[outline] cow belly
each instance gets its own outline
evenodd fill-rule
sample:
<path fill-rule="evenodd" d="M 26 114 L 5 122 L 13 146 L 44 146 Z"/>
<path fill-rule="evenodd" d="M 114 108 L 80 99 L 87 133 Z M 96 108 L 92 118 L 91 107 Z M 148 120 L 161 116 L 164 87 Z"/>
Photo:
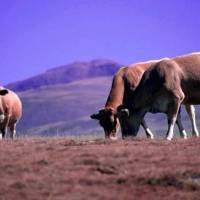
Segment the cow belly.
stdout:
<path fill-rule="evenodd" d="M 198 104 L 200 104 L 200 90 L 194 90 L 192 91 L 191 91 L 187 93 L 186 92 L 185 98 L 183 102 L 183 103 L 188 104 L 195 104 L 193 105 Z"/>
<path fill-rule="evenodd" d="M 200 79 L 199 81 L 197 77 L 195 78 L 197 79 L 193 80 L 190 79 L 181 83 L 183 84 L 181 86 L 183 91 L 185 95 L 185 97 L 183 103 L 188 104 L 200 104 Z"/>
<path fill-rule="evenodd" d="M 200 99 L 199 98 L 189 97 L 190 98 L 185 98 L 183 102 L 183 104 L 187 104 L 198 105 L 200 104 Z"/>
<path fill-rule="evenodd" d="M 151 109 L 150 107 L 150 112 L 155 113 L 161 112 L 162 113 L 167 113 L 168 107 L 169 102 L 167 98 L 161 97 L 157 98 L 153 103 Z"/>

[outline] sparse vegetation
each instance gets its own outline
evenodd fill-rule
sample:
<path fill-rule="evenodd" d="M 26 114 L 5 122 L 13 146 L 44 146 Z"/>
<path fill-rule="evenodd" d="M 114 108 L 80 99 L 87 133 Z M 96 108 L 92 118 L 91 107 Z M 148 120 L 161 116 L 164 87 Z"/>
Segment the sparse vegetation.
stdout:
<path fill-rule="evenodd" d="M 1 189 L 0 194 L 0 199 L 18 199 L 22 200 L 43 199 L 79 199 L 83 200 L 92 199 L 125 199 L 130 200 L 135 199 L 150 200 L 148 199 L 165 200 L 190 199 L 195 200 L 199 199 L 200 189 L 200 162 L 199 151 L 200 139 L 196 138 L 191 138 L 187 140 L 180 139 L 176 139 L 170 142 L 162 140 L 133 139 L 113 141 L 109 141 L 102 139 L 78 139 L 65 137 L 43 138 L 29 138 L 21 139 L 0 141 L 0 155 L 1 159 L 0 166 L 0 185 Z"/>

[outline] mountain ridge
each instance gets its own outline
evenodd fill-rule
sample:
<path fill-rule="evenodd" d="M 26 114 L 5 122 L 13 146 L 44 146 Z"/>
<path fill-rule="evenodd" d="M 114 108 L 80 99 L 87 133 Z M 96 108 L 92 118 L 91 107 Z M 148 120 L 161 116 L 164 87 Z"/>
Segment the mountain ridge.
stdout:
<path fill-rule="evenodd" d="M 69 83 L 74 81 L 104 76 L 111 76 L 118 70 L 121 65 L 118 63 L 112 60 L 108 59 L 95 59 L 90 61 L 86 62 L 77 61 L 70 64 L 63 65 L 56 67 L 50 69 L 42 73 L 32 77 L 19 81 L 18 81 L 5 85 L 5 87 L 18 92 L 23 91 L 25 91 L 31 89 L 35 89 L 43 86 L 61 84 Z"/>

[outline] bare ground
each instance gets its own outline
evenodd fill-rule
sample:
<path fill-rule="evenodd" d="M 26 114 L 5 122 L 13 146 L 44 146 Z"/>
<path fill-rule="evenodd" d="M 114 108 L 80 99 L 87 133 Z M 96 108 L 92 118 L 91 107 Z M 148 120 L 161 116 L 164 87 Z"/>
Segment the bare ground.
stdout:
<path fill-rule="evenodd" d="M 53 200 L 84 200 L 93 199 L 97 200 L 108 199 L 132 200 L 137 199 L 144 200 L 156 200 L 160 199 L 165 200 L 200 200 L 200 139 L 195 138 L 191 138 L 187 140 L 179 139 L 172 141 L 156 140 L 152 141 L 144 139 L 125 140 L 125 141 L 120 140 L 112 142 L 103 140 L 90 140 L 86 141 L 74 140 L 70 140 L 66 138 L 48 139 L 21 139 L 13 141 L 8 140 L 4 141 L 0 141 L 0 200 L 46 200 L 44 199 Z"/>

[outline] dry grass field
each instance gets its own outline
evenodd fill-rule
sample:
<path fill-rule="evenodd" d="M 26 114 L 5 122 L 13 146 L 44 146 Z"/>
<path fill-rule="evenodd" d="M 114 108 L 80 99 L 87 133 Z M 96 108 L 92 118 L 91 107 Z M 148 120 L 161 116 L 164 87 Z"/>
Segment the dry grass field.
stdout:
<path fill-rule="evenodd" d="M 36 139 L 18 139 L 14 141 L 8 140 L 0 141 L 0 199 L 3 200 L 66 200 L 87 200 L 91 199 L 100 200 L 104 199 L 107 200 L 130 200 L 136 199 L 145 200 L 179 200 L 199 200 L 200 196 L 200 139 L 195 138 L 191 138 L 187 140 L 180 139 L 176 139 L 172 141 L 139 139 L 133 139 L 113 141 L 106 141 L 102 139 L 90 140 L 74 140 L 67 138 L 40 138 Z"/>

